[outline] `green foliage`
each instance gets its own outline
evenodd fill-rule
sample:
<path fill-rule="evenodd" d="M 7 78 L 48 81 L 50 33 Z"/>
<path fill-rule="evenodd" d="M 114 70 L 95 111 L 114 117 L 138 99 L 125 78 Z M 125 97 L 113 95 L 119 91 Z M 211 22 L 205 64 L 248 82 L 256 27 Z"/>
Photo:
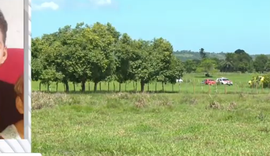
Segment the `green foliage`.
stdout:
<path fill-rule="evenodd" d="M 206 58 L 206 54 L 204 50 L 204 48 L 201 48 L 199 51 L 200 55 L 202 60 Z"/>
<path fill-rule="evenodd" d="M 266 68 L 266 64 L 268 61 L 268 57 L 267 56 L 262 54 L 262 55 L 257 56 L 254 61 L 254 67 L 257 73 L 258 72 L 264 72 Z"/>
<path fill-rule="evenodd" d="M 267 87 L 270 88 L 270 74 L 266 75 L 264 77 L 263 85 L 265 89 Z"/>
<path fill-rule="evenodd" d="M 204 72 L 209 73 L 209 74 L 215 70 L 216 65 L 216 61 L 212 59 L 208 59 L 210 58 L 206 59 L 202 60 L 202 61 L 199 67 L 201 71 L 202 70 Z"/>
<path fill-rule="evenodd" d="M 184 62 L 184 66 L 185 70 L 187 73 L 191 73 L 196 71 L 197 66 L 195 62 L 196 61 L 190 60 L 188 60 Z"/>
<path fill-rule="evenodd" d="M 226 54 L 226 62 L 225 62 L 227 67 L 231 67 L 228 69 L 233 69 L 233 71 L 238 71 L 243 73 L 248 72 L 252 72 L 253 68 L 253 61 L 251 56 L 243 50 L 239 49 L 234 52 L 235 53 L 230 53 Z"/>
<path fill-rule="evenodd" d="M 162 38 L 156 38 L 150 41 L 141 40 L 134 40 L 125 33 L 122 36 L 110 23 L 102 24 L 98 22 L 91 26 L 83 23 L 79 23 L 73 28 L 70 26 L 66 26 L 51 34 L 44 35 L 40 38 L 32 39 L 32 78 L 36 81 L 40 80 L 44 84 L 49 84 L 52 82 L 61 82 L 65 84 L 66 91 L 69 91 L 69 82 L 77 83 L 81 83 L 82 91 L 85 91 L 85 84 L 88 80 L 94 82 L 94 90 L 97 91 L 97 84 L 102 81 L 110 81 L 115 80 L 121 83 L 134 80 L 141 82 L 141 91 L 144 91 L 144 85 L 154 80 L 158 79 L 163 82 L 171 82 L 175 83 L 176 79 L 182 76 L 184 69 L 182 63 L 173 56 L 173 48 L 169 41 Z"/>

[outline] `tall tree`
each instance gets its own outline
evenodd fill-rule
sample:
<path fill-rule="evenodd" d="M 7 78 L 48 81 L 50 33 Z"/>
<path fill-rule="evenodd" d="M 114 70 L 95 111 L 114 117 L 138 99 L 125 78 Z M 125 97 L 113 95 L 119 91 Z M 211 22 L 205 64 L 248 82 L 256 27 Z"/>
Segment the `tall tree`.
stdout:
<path fill-rule="evenodd" d="M 210 76 L 211 74 L 215 69 L 216 65 L 216 61 L 212 59 L 211 59 L 207 58 L 209 59 L 205 59 L 201 62 L 200 66 L 203 70 L 203 71 L 207 73 L 205 74 Z"/>
<path fill-rule="evenodd" d="M 269 57 L 267 62 L 268 63 L 266 63 L 264 68 L 266 72 L 269 72 L 270 70 L 270 59 Z"/>
<path fill-rule="evenodd" d="M 188 60 L 184 62 L 184 67 L 186 72 L 189 73 L 196 71 L 197 66 L 195 62 L 191 60 Z"/>
<path fill-rule="evenodd" d="M 236 56 L 236 60 L 235 61 L 237 68 L 237 70 L 242 72 L 243 73 L 248 71 L 252 71 L 253 67 L 252 61 L 253 61 L 251 56 L 243 50 L 241 49 L 237 49 L 235 52 Z"/>
<path fill-rule="evenodd" d="M 199 51 L 200 55 L 202 60 L 206 58 L 206 54 L 204 50 L 204 48 L 201 48 Z"/>
<path fill-rule="evenodd" d="M 91 78 L 91 79 L 94 83 L 94 91 L 98 90 L 97 89 L 97 84 L 100 82 L 105 80 L 114 73 L 115 69 L 115 60 L 113 50 L 113 45 L 117 42 L 115 37 L 113 37 L 111 32 L 109 31 L 107 26 L 97 22 L 90 28 L 89 26 L 85 34 L 84 38 L 88 48 L 91 52 L 90 64 Z M 96 46 L 92 45 L 93 39 L 94 39 L 97 44 L 96 45 Z M 95 39 L 92 37 L 95 36 Z"/>
<path fill-rule="evenodd" d="M 156 67 L 159 67 L 159 63 L 157 60 L 157 53 L 154 53 L 153 50 L 153 46 L 150 41 L 146 41 L 139 39 L 141 40 L 137 40 L 133 41 L 135 42 L 134 49 L 135 47 L 134 56 L 134 57 L 131 63 L 131 70 L 134 77 L 135 81 L 140 81 L 141 88 L 141 92 L 144 92 L 144 89 L 145 85 L 155 78 L 156 78 L 157 74 L 159 69 Z"/>
<path fill-rule="evenodd" d="M 155 79 L 157 79 L 162 82 L 165 83 L 167 82 L 166 76 L 167 76 L 169 71 L 170 71 L 173 55 L 173 48 L 170 42 L 162 38 L 155 38 L 153 41 L 153 49 L 154 55 L 153 53 L 152 57 L 155 57 L 156 67 Z"/>
<path fill-rule="evenodd" d="M 134 54 L 133 46 L 133 41 L 130 36 L 127 35 L 129 34 L 124 33 L 119 40 L 118 44 L 116 44 L 114 51 L 115 51 L 116 63 L 116 69 L 115 71 L 116 79 L 119 83 L 119 89 L 121 92 L 121 84 L 129 80 L 133 80 L 132 79 L 131 65 L 130 64 Z"/>
<path fill-rule="evenodd" d="M 254 63 L 254 67 L 256 72 L 262 72 L 262 74 L 265 70 L 266 65 L 269 59 L 268 58 L 266 55 L 260 54 L 262 55 L 259 55 L 255 58 Z"/>

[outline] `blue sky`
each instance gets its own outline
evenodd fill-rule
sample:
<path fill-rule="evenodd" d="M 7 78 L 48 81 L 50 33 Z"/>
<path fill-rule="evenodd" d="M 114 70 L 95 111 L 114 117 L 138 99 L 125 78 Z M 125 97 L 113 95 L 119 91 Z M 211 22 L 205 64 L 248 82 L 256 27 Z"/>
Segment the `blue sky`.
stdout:
<path fill-rule="evenodd" d="M 270 54 L 270 0 L 176 0 L 98 0 L 32 0 L 32 37 L 39 37 L 47 33 L 51 33 L 57 31 L 59 27 L 67 25 L 75 25 L 79 22 L 83 22 L 90 24 L 97 22 L 105 23 L 110 22 L 116 29 L 122 33 L 128 33 L 132 38 L 137 39 L 141 38 L 146 40 L 150 40 L 156 37 L 162 37 L 171 42 L 175 50 L 188 50 L 197 51 L 202 47 L 208 52 L 232 52 L 238 49 L 242 49 L 251 54 Z"/>

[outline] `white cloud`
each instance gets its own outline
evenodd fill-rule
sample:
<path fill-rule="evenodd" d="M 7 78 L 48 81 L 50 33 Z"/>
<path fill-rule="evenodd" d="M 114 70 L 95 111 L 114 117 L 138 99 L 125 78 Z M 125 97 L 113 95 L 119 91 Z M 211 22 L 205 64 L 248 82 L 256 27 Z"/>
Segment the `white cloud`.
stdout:
<path fill-rule="evenodd" d="M 111 5 L 112 4 L 112 0 L 90 0 L 91 3 L 98 6 L 104 6 Z"/>
<path fill-rule="evenodd" d="M 38 5 L 36 4 L 32 4 L 33 11 L 34 10 L 39 10 L 50 9 L 55 10 L 59 9 L 59 5 L 54 2 L 44 2 Z"/>

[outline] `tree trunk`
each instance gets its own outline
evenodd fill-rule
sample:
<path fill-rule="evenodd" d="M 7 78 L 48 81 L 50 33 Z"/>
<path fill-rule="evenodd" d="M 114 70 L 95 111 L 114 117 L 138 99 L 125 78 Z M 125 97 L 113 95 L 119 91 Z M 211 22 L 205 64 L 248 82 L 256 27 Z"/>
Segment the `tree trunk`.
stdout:
<path fill-rule="evenodd" d="M 69 85 L 67 80 L 65 83 L 64 81 L 65 88 L 65 92 L 69 92 Z"/>
<path fill-rule="evenodd" d="M 100 82 L 99 84 L 99 88 L 100 92 L 102 88 L 101 85 L 102 87 L 102 82 Z"/>
<path fill-rule="evenodd" d="M 42 83 L 40 81 L 39 86 L 39 91 L 41 91 Z"/>
<path fill-rule="evenodd" d="M 85 85 L 86 81 L 83 80 L 81 83 L 81 86 L 82 92 L 85 92 L 85 87 L 86 89 Z"/>
<path fill-rule="evenodd" d="M 121 92 L 121 84 L 123 83 L 119 83 L 119 92 Z"/>
<path fill-rule="evenodd" d="M 74 93 L 76 91 L 76 87 L 74 82 L 73 81 L 73 85 Z"/>
<path fill-rule="evenodd" d="M 141 86 L 141 92 L 144 92 L 145 82 L 143 81 L 140 82 Z"/>
<path fill-rule="evenodd" d="M 47 90 L 49 93 L 50 89 L 50 84 L 48 82 L 47 86 Z"/>
<path fill-rule="evenodd" d="M 97 90 L 97 88 L 98 82 L 94 82 L 94 92 L 98 91 Z"/>
<path fill-rule="evenodd" d="M 88 83 L 88 90 L 91 91 L 90 84 L 89 80 Z"/>
<path fill-rule="evenodd" d="M 56 82 L 56 92 L 58 92 L 58 82 Z"/>
<path fill-rule="evenodd" d="M 164 82 L 162 82 L 162 92 L 164 92 L 165 91 L 164 86 Z"/>

